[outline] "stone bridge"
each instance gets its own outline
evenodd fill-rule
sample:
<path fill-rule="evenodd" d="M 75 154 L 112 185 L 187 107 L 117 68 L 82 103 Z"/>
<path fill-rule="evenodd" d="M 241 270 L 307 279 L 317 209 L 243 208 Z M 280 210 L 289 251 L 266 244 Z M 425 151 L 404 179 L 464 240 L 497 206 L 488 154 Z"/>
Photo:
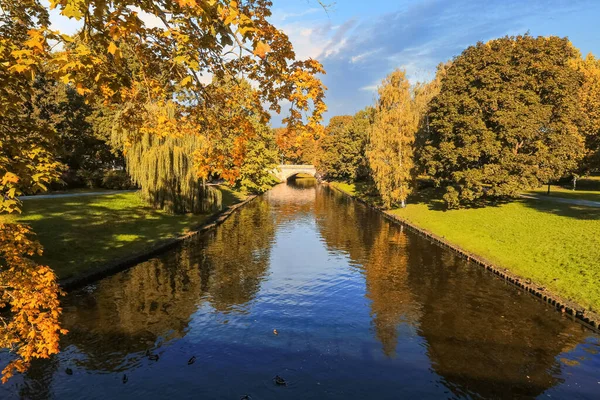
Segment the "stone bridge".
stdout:
<path fill-rule="evenodd" d="M 284 182 L 288 179 L 298 174 L 307 174 L 316 177 L 317 173 L 316 168 L 312 165 L 280 165 L 271 172 L 279 179 Z"/>

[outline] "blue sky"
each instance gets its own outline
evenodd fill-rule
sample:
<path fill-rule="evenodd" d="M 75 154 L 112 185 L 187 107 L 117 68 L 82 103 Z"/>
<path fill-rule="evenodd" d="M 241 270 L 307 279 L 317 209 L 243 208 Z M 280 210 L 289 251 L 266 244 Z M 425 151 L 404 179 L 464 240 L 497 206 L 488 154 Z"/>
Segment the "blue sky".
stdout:
<path fill-rule="evenodd" d="M 523 34 L 568 36 L 584 55 L 591 52 L 600 57 L 600 0 L 339 0 L 326 14 L 316 0 L 274 0 L 272 22 L 288 34 L 297 50 L 298 58 L 313 57 L 322 62 L 327 72 L 323 79 L 328 88 L 327 99 L 329 110 L 327 117 L 343 114 L 351 114 L 374 102 L 377 84 L 395 68 L 405 69 L 413 82 L 432 79 L 437 64 L 458 55 L 469 45 L 507 35 Z"/>
<path fill-rule="evenodd" d="M 374 102 L 377 86 L 386 75 L 396 68 L 405 69 L 412 82 L 430 80 L 433 76 L 436 65 L 458 55 L 469 45 L 507 35 L 523 34 L 568 36 L 584 55 L 591 52 L 600 57 L 600 26 L 597 21 L 600 14 L 600 0 L 338 0 L 326 13 L 316 0 L 274 0 L 272 23 L 287 33 L 295 47 L 298 59 L 314 58 L 322 62 L 327 72 L 323 80 L 328 89 L 327 102 L 329 109 L 326 120 L 335 115 L 352 114 Z M 54 15 L 54 23 L 61 30 L 72 31 L 78 26 L 75 22 L 58 18 Z M 272 123 L 278 127 L 280 118 L 274 117 Z M 335 0 L 323 0 L 328 4 Z"/>

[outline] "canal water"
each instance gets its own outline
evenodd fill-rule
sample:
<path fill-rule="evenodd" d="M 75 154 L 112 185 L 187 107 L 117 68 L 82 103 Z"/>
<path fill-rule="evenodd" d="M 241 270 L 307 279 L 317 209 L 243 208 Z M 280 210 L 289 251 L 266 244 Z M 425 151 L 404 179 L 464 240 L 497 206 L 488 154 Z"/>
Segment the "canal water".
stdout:
<path fill-rule="evenodd" d="M 64 302 L 64 326 L 71 332 L 62 340 L 62 352 L 52 359 L 34 363 L 29 372 L 0 387 L 1 399 L 243 399 L 306 399 L 537 398 L 600 399 L 600 338 L 577 323 L 448 251 L 383 219 L 379 214 L 311 180 L 299 180 L 278 186 L 243 208 L 212 233 L 189 241 L 180 248 L 68 295 Z M 286 385 L 277 385 L 274 376 L 282 377 Z"/>

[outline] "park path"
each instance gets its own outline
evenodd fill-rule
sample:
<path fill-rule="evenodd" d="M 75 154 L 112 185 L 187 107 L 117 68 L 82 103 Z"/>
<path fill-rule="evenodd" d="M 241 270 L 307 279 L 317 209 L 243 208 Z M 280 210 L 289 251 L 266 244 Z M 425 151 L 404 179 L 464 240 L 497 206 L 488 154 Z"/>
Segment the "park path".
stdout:
<path fill-rule="evenodd" d="M 583 206 L 600 208 L 600 202 L 598 201 L 585 200 L 573 199 L 557 197 L 538 195 L 530 194 L 525 194 L 521 195 L 522 198 L 539 200 L 544 201 L 548 201 L 566 204 L 570 204 Z"/>
<path fill-rule="evenodd" d="M 138 190 L 120 190 L 116 191 L 110 191 L 92 192 L 70 193 L 52 194 L 42 195 L 38 195 L 20 196 L 19 198 L 20 200 L 41 199 L 67 198 L 72 197 L 92 196 L 117 194 L 126 193 L 136 192 Z"/>

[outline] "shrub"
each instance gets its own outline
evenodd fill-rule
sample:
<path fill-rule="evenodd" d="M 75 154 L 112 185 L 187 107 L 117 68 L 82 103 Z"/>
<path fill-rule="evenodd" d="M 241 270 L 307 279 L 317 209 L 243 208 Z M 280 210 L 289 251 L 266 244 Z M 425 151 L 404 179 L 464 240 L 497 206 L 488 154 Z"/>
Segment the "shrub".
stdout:
<path fill-rule="evenodd" d="M 101 187 L 103 181 L 104 171 L 100 169 L 98 170 L 93 170 L 81 169 L 76 172 L 77 179 L 78 177 L 86 188 L 96 188 Z"/>
<path fill-rule="evenodd" d="M 109 170 L 105 171 L 101 181 L 101 187 L 106 189 L 117 190 L 123 190 L 136 188 L 127 174 L 125 170 Z"/>

